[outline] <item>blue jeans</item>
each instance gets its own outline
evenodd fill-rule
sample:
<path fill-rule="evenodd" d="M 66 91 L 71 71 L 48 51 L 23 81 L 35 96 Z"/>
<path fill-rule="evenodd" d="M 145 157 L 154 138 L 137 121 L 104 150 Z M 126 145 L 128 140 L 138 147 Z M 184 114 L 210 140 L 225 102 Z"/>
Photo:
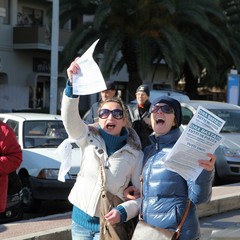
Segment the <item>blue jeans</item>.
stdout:
<path fill-rule="evenodd" d="M 73 221 L 72 224 L 72 231 L 71 229 L 72 235 L 72 240 L 100 240 L 100 232 L 97 232 L 91 231 L 85 228 L 78 224 Z"/>

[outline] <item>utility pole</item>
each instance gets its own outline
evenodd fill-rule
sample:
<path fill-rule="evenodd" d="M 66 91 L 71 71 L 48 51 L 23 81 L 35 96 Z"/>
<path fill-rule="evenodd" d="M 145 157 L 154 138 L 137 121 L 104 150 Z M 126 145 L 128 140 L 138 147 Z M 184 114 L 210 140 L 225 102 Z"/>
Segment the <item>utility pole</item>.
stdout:
<path fill-rule="evenodd" d="M 59 0 L 52 0 L 52 19 L 51 38 L 51 64 L 50 91 L 50 114 L 56 114 L 57 112 L 57 101 L 58 81 L 58 59 L 59 39 Z"/>

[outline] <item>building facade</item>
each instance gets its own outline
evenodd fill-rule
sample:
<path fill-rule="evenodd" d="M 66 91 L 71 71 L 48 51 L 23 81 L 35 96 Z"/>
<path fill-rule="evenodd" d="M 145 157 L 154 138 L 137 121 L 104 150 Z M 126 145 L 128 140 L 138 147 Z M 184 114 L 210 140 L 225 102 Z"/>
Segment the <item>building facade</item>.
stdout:
<path fill-rule="evenodd" d="M 24 109 L 49 109 L 50 103 L 50 94 L 51 44 L 51 20 L 47 14 L 52 5 L 52 1 L 10 0 L 0 0 L 0 111 L 8 111 Z M 66 74 L 62 73 L 58 73 L 56 94 L 57 98 L 57 109 L 60 110 L 60 101 L 66 80 Z M 61 51 L 68 40 L 70 36 L 70 26 L 66 26 L 59 30 L 59 51 Z M 58 61 L 57 56 L 55 61 Z"/>
<path fill-rule="evenodd" d="M 24 109 L 39 110 L 44 110 L 49 111 L 51 95 L 55 95 L 57 99 L 57 112 L 59 112 L 62 94 L 66 81 L 66 72 L 58 72 L 57 85 L 56 89 L 50 89 L 51 79 L 51 19 L 48 14 L 53 2 L 48 0 L 0 0 L 0 112 L 6 112 Z M 154 74 L 154 79 L 152 79 L 153 73 L 149 72 L 149 79 L 145 79 L 145 82 L 154 83 L 161 85 L 167 85 L 174 89 L 174 82 L 171 75 L 167 74 L 165 66 L 162 64 Z M 124 100 L 128 101 L 126 83 L 128 79 L 126 68 L 116 76 L 112 76 L 111 80 L 116 81 L 120 91 L 124 92 Z M 71 32 L 71 23 L 67 23 L 62 29 L 59 29 L 59 44 L 58 49 L 60 53 L 69 39 Z M 87 96 L 83 98 L 85 109 L 86 110 L 90 107 L 92 103 L 98 100 L 98 94 L 91 96 Z M 57 55 L 55 61 L 59 61 Z M 54 94 L 49 91 L 56 91 Z"/>

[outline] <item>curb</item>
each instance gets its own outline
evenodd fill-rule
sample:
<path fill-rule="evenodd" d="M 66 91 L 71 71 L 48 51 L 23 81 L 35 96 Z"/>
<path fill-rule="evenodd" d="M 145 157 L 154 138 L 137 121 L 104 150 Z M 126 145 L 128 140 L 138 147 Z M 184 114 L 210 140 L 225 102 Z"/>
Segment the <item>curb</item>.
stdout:
<path fill-rule="evenodd" d="M 222 230 L 215 230 L 213 231 L 211 236 L 211 240 L 239 240 L 240 238 L 240 231 L 239 224 L 237 227 L 237 225 L 233 228 L 229 228 Z"/>
<path fill-rule="evenodd" d="M 62 240 L 71 240 L 71 212 L 67 212 L 67 213 L 51 215 L 51 216 L 37 218 L 11 223 L 0 225 L 0 239 L 13 240 L 51 240 L 55 239 Z"/>
<path fill-rule="evenodd" d="M 25 236 L 21 236 L 10 238 L 5 238 L 3 239 L 10 240 L 51 240 L 55 239 L 60 240 L 71 240 L 71 224 L 70 226 L 57 228 L 35 233 L 29 234 L 23 235 Z"/>
<path fill-rule="evenodd" d="M 238 184 L 231 184 L 217 187 L 213 188 L 213 195 L 211 200 L 209 203 L 201 204 L 197 206 L 197 210 L 199 218 L 206 217 L 217 214 L 222 213 L 240 208 L 240 183 L 236 183 Z"/>
<path fill-rule="evenodd" d="M 53 215 L 46 217 L 17 222 L 13 224 L 8 224 L 0 225 L 0 239 L 11 240 L 51 240 L 55 239 L 62 240 L 71 240 L 71 212 L 66 213 Z M 201 204 L 197 206 L 197 210 L 199 218 L 206 217 L 236 209 L 240 209 L 240 183 L 237 183 L 213 188 L 213 192 L 211 201 L 206 204 Z M 234 230 L 236 234 L 232 236 L 232 229 L 218 230 L 213 232 L 211 240 L 239 239 L 240 233 L 239 227 L 238 230 Z M 231 235 L 233 238 L 230 238 L 229 231 L 231 231 Z"/>

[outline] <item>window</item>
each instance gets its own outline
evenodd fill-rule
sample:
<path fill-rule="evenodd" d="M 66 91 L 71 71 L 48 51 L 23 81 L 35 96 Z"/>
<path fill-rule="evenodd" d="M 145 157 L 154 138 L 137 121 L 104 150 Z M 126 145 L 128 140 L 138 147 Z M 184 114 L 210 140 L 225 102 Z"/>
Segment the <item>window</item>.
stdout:
<path fill-rule="evenodd" d="M 225 122 L 225 123 L 221 131 L 221 132 L 225 132 L 234 133 L 232 132 L 239 133 L 240 131 L 240 111 L 224 109 L 218 109 L 214 110 L 210 110 L 219 117 L 223 119 Z"/>
<path fill-rule="evenodd" d="M 0 7 L 4 13 L 3 20 L 3 24 L 10 24 L 10 1 L 8 0 L 4 0 L 2 1 L 3 5 L 0 4 Z"/>
<path fill-rule="evenodd" d="M 11 120 L 7 120 L 6 124 L 12 128 L 17 138 L 18 138 L 18 127 L 19 125 L 17 121 Z"/>
<path fill-rule="evenodd" d="M 23 7 L 22 9 L 22 13 L 19 12 L 18 15 L 18 25 L 29 26 L 42 26 L 43 24 L 43 10 L 31 8 L 29 7 Z"/>
<path fill-rule="evenodd" d="M 28 148 L 31 147 L 31 148 L 36 147 L 55 147 L 59 145 L 63 140 L 67 138 L 67 134 L 62 122 L 63 121 L 56 121 L 46 120 L 40 121 L 25 121 L 24 126 L 24 146 Z"/>
<path fill-rule="evenodd" d="M 182 107 L 182 123 L 183 125 L 187 125 L 193 116 L 193 115 L 192 111 L 185 107 Z"/>

